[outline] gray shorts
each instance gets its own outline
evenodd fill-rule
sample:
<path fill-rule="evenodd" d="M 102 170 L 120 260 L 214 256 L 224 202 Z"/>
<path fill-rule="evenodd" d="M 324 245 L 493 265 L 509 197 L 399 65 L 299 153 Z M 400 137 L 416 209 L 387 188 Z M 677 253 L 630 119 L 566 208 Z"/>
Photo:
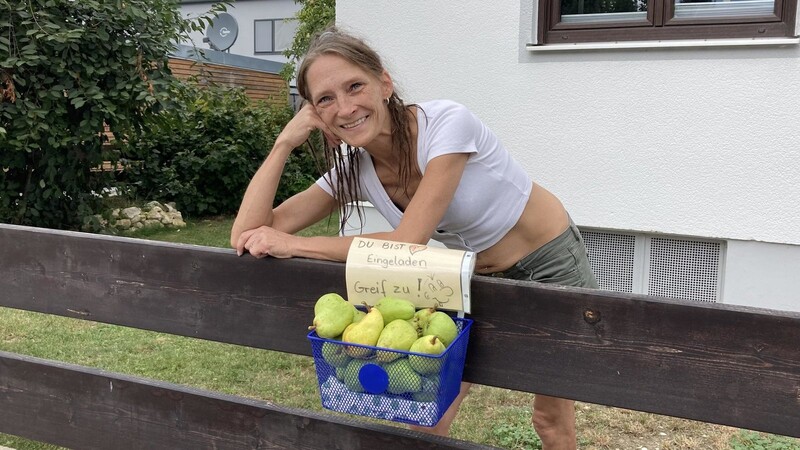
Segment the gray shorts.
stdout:
<path fill-rule="evenodd" d="M 576 225 L 571 219 L 569 228 L 560 235 L 520 260 L 515 265 L 504 271 L 490 274 L 490 276 L 519 280 L 524 280 L 570 286 L 592 288 L 599 288 L 598 284 L 589 264 L 587 251 L 581 235 Z"/>

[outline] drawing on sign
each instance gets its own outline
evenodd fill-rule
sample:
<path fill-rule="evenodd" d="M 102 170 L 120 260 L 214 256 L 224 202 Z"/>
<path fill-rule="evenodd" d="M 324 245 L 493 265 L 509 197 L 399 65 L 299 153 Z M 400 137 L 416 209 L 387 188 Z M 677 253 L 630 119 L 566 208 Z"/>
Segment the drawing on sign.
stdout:
<path fill-rule="evenodd" d="M 425 290 L 419 289 L 424 293 L 425 299 L 435 303 L 438 308 L 446 305 L 452 300 L 455 293 L 454 289 L 450 286 L 448 286 L 441 280 L 436 278 L 436 274 L 430 274 L 425 285 Z M 422 284 L 422 279 L 419 279 L 421 286 Z"/>

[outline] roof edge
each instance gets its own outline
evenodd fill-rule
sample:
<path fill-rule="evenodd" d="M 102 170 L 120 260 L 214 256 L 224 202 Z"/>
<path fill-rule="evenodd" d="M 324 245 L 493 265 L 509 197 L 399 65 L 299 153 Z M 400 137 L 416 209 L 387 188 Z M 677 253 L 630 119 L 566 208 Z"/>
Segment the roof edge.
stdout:
<path fill-rule="evenodd" d="M 225 52 L 191 46 L 192 45 L 179 44 L 170 56 L 178 58 L 225 65 L 237 67 L 275 74 L 279 74 L 285 65 L 284 63 L 240 55 L 232 54 Z"/>

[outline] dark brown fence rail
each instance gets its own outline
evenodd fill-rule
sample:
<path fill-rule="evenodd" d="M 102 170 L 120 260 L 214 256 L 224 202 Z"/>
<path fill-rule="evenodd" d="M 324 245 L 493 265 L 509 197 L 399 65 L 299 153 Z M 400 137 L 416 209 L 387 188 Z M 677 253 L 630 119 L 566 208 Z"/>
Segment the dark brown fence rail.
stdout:
<path fill-rule="evenodd" d="M 800 438 L 800 314 L 572 288 L 541 286 L 477 276 L 472 280 L 473 325 L 464 376 L 466 381 L 785 435 Z M 0 306 L 4 306 L 298 354 L 311 354 L 305 332 L 315 300 L 324 292 L 345 292 L 343 264 L 297 259 L 288 260 L 239 258 L 230 250 L 4 225 L 0 225 Z M 61 364 L 5 354 L 0 357 L 0 431 L 46 441 L 99 448 L 116 435 L 133 440 L 154 437 L 138 445 L 171 447 L 191 435 L 186 448 L 219 446 L 249 446 L 261 439 L 278 448 L 318 448 L 407 447 L 412 439 L 414 448 L 456 448 L 472 444 L 448 439 L 434 439 L 395 427 L 377 427 L 316 414 L 284 410 L 265 403 L 208 393 Z M 267 418 L 249 428 L 232 419 L 235 425 L 214 429 L 214 418 L 229 410 Z M 51 409 L 65 411 L 47 420 L 54 431 L 36 431 L 31 425 L 39 413 L 32 405 L 49 403 Z M 95 406 L 103 412 L 76 416 L 78 390 L 52 380 L 70 377 L 72 386 L 86 384 L 89 398 L 82 407 L 88 411 Z M 139 392 L 123 400 L 102 394 L 115 382 Z M 183 399 L 192 406 L 158 405 L 156 392 Z M 347 445 L 325 442 L 332 428 L 346 430 Z M 139 404 L 155 408 L 137 419 L 130 416 Z M 157 427 L 155 432 L 137 432 L 139 421 Z M 115 434 L 116 425 L 128 421 L 132 424 Z M 30 376 L 37 371 L 50 375 Z"/>

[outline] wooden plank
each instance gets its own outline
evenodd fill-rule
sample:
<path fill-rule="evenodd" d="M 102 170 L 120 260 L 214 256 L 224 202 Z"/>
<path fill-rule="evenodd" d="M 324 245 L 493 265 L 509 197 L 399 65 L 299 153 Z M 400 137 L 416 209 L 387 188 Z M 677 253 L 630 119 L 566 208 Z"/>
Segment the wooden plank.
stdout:
<path fill-rule="evenodd" d="M 473 325 L 464 377 L 468 381 L 522 391 L 543 393 L 595 403 L 800 437 L 800 314 L 657 298 L 647 296 L 538 285 L 478 276 L 472 281 Z M 316 298 L 327 291 L 345 294 L 344 264 L 298 259 L 282 260 L 239 257 L 229 250 L 0 225 L 0 305 L 306 355 L 311 352 L 305 334 Z"/>
<path fill-rule="evenodd" d="M 209 392 L 173 384 L 110 373 L 82 367 L 0 352 L 0 400 L 2 407 L 0 418 L 0 431 L 71 448 L 92 449 L 234 449 L 253 448 L 298 449 L 456 449 L 489 449 L 478 444 L 419 433 L 401 427 L 350 419 L 342 415 L 326 414 L 276 406 L 266 402 Z"/>
<path fill-rule="evenodd" d="M 481 277 L 482 281 L 473 283 L 473 316 L 476 320 L 470 343 L 465 378 L 506 388 L 555 395 L 588 402 L 800 437 L 800 314 L 581 289 L 542 286 L 533 288 L 521 282 L 502 281 Z"/>

